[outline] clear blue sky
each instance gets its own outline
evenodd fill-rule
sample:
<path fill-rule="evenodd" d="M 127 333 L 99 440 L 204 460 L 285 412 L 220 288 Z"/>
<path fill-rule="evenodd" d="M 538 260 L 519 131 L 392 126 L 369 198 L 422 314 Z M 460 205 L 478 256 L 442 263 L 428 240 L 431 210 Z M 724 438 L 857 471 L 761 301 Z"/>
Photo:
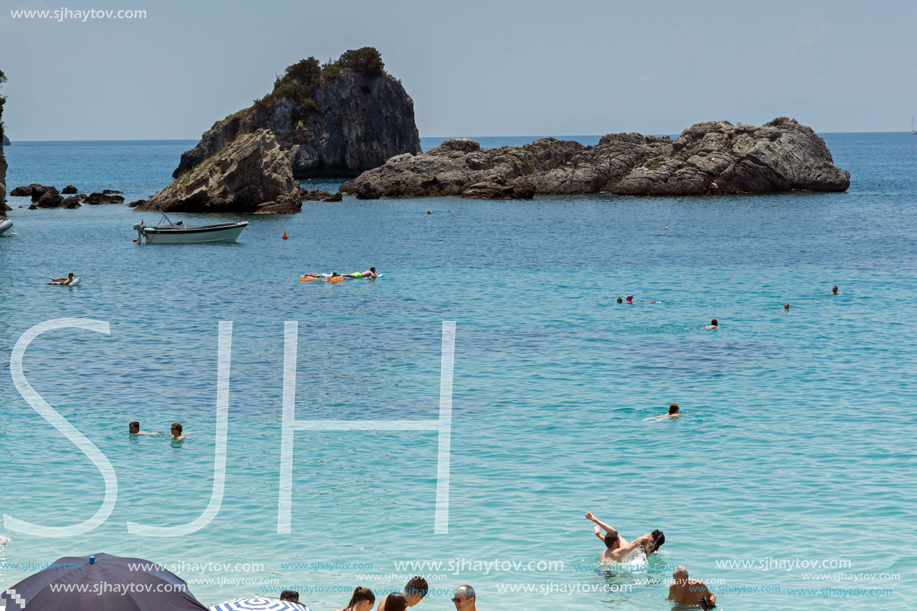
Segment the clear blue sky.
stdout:
<path fill-rule="evenodd" d="M 336 58 L 346 49 L 373 45 L 381 51 L 388 71 L 400 79 L 413 99 L 420 136 L 574 135 L 616 132 L 677 133 L 695 121 L 721 119 L 759 124 L 779 115 L 790 115 L 820 131 L 906 131 L 917 108 L 917 2 L 786 1 L 744 2 L 668 1 L 616 3 L 605 0 L 524 1 L 304 0 L 221 1 L 155 0 L 3 0 L 0 15 L 0 67 L 10 79 L 3 89 L 8 98 L 4 119 L 11 140 L 198 138 L 213 122 L 246 106 L 269 91 L 276 74 L 302 57 Z M 92 19 L 86 22 L 11 18 L 10 10 L 64 7 L 71 9 L 147 10 L 146 20 Z"/>

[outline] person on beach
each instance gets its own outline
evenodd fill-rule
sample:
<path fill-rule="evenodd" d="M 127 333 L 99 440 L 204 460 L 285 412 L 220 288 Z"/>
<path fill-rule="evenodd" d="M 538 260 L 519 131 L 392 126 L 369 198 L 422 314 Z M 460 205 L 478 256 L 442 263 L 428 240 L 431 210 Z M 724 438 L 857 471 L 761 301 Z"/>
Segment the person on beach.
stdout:
<path fill-rule="evenodd" d="M 69 285 L 73 281 L 74 277 L 73 272 L 69 272 L 67 277 L 55 278 L 50 278 L 52 281 L 45 284 L 52 285 Z"/>
<path fill-rule="evenodd" d="M 154 433 L 143 431 L 140 430 L 140 424 L 137 420 L 129 423 L 129 435 L 154 435 Z"/>
<path fill-rule="evenodd" d="M 703 329 L 718 329 L 718 323 L 717 319 L 712 319 L 711 324 L 707 326 L 703 327 Z"/>
<path fill-rule="evenodd" d="M 661 531 L 655 531 L 651 534 L 644 535 L 629 543 L 611 526 L 599 520 L 590 512 L 586 512 L 585 517 L 596 524 L 594 531 L 595 535 L 605 543 L 606 547 L 601 556 L 601 563 L 609 563 L 613 562 L 622 563 L 636 548 L 642 548 L 647 556 L 655 552 L 664 542 L 664 536 Z M 605 530 L 605 535 L 601 535 L 601 530 Z"/>
<path fill-rule="evenodd" d="M 683 566 L 679 566 L 673 573 L 673 582 L 669 589 L 667 600 L 673 601 L 677 605 L 681 606 L 700 607 L 704 609 L 711 609 L 715 607 L 716 597 L 701 580 L 689 579 L 688 571 Z"/>
<path fill-rule="evenodd" d="M 343 277 L 356 278 L 367 277 L 372 278 L 376 278 L 378 275 L 375 270 L 375 267 L 371 267 L 370 270 L 363 272 L 358 272 L 351 274 L 347 274 Z"/>
<path fill-rule="evenodd" d="M 460 585 L 455 591 L 452 600 L 457 611 L 476 611 L 476 597 L 474 589 L 469 585 Z"/>
<path fill-rule="evenodd" d="M 669 418 L 677 418 L 680 416 L 679 411 L 679 407 L 677 403 L 670 404 L 667 416 Z"/>
<path fill-rule="evenodd" d="M 375 596 L 369 588 L 361 587 L 356 587 L 354 590 L 349 603 L 343 610 L 335 610 L 338 611 L 370 611 L 375 603 Z"/>
<path fill-rule="evenodd" d="M 403 595 L 398 593 L 388 594 L 381 599 L 378 606 L 377 611 L 403 611 L 405 607 L 398 608 L 398 603 L 392 600 L 393 597 L 399 597 L 405 600 L 407 607 L 414 607 L 425 597 L 429 589 L 428 582 L 422 576 L 414 576 L 405 586 Z"/>
<path fill-rule="evenodd" d="M 838 295 L 838 285 L 837 287 L 836 285 L 832 287 L 832 294 L 834 295 Z"/>
<path fill-rule="evenodd" d="M 183 428 L 181 424 L 175 421 L 171 427 L 170 433 L 173 438 L 180 441 L 183 440 Z"/>

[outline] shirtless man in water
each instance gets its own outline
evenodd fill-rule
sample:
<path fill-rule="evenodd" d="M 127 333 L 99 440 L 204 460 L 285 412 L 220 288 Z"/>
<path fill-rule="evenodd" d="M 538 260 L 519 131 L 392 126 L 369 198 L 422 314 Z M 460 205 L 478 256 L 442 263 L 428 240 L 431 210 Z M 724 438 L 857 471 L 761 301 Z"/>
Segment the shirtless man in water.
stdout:
<path fill-rule="evenodd" d="M 683 566 L 679 566 L 673 573 L 673 583 L 670 587 L 667 600 L 673 601 L 676 605 L 683 606 L 701 607 L 705 609 L 711 609 L 715 607 L 716 597 L 701 580 L 689 579 L 688 572 Z M 705 603 L 700 603 L 701 599 L 704 599 Z"/>
<path fill-rule="evenodd" d="M 615 562 L 622 563 L 637 547 L 642 547 L 647 555 L 650 555 L 654 538 L 652 534 L 644 535 L 629 543 L 611 526 L 598 520 L 591 512 L 586 512 L 585 517 L 596 524 L 594 531 L 595 535 L 605 543 L 606 547 L 601 556 L 602 563 Z M 605 530 L 605 535 L 601 535 L 601 530 Z"/>

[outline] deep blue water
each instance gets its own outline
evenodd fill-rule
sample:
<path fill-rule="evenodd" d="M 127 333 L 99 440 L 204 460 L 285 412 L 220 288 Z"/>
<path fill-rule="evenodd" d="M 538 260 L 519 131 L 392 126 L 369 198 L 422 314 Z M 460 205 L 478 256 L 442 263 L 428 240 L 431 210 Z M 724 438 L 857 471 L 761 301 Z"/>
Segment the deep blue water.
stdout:
<path fill-rule="evenodd" d="M 698 198 L 541 197 L 529 202 L 490 202 L 445 198 L 307 203 L 299 215 L 249 218 L 238 245 L 137 246 L 130 226 L 141 217 L 122 205 L 29 211 L 27 199 L 9 198 L 15 234 L 0 237 L 0 451 L 0 510 L 6 515 L 56 527 L 81 522 L 95 513 L 104 495 L 103 479 L 91 462 L 26 403 L 8 375 L 13 345 L 27 329 L 46 320 L 73 316 L 109 321 L 111 334 L 55 330 L 32 341 L 23 368 L 33 388 L 107 455 L 118 477 L 118 502 L 106 523 L 80 538 L 43 539 L 0 529 L 11 541 L 0 549 L 0 563 L 50 562 L 61 556 L 104 551 L 170 563 L 230 563 L 232 568 L 176 568 L 182 578 L 249 581 L 192 583 L 191 590 L 207 605 L 281 586 L 297 586 L 312 609 L 342 608 L 353 585 L 400 589 L 407 573 L 424 573 L 437 590 L 474 584 L 481 608 L 657 609 L 664 608 L 670 565 L 682 565 L 713 588 L 722 609 L 906 608 L 917 595 L 915 583 L 915 373 L 917 137 L 907 134 L 825 134 L 836 163 L 853 174 L 847 193 Z M 441 321 L 456 321 L 449 535 L 433 535 L 438 440 L 432 431 L 296 432 L 292 535 L 277 534 L 284 321 L 299 321 L 296 418 L 381 420 L 437 418 Z M 114 142 L 110 143 L 15 143 L 7 149 L 9 188 L 30 182 L 124 191 L 128 202 L 167 185 L 181 152 L 194 142 Z M 208 504 L 213 474 L 218 322 L 233 321 L 226 494 L 216 519 L 195 534 L 177 538 L 128 537 L 125 521 L 176 527 L 198 517 Z M 659 527 L 668 541 L 647 568 L 608 578 L 573 566 L 596 561 L 602 548 L 582 514 L 590 509 L 629 539 Z M 395 561 L 562 561 L 550 570 L 397 568 Z M 304 271 L 361 271 L 373 265 L 384 279 L 333 284 L 298 281 Z M 125 435 L 131 419 L 156 432 L 180 420 L 189 434 L 185 442 Z M 84 280 L 75 290 L 44 286 L 45 277 L 72 271 Z M 290 563 L 372 563 L 372 568 L 289 568 Z M 29 573 L 0 565 L 0 588 L 9 587 Z M 685 414 L 678 421 L 652 421 L 676 400 Z M 419 609 L 452 609 L 449 597 L 437 592 Z M 614 298 L 629 294 L 638 304 L 617 306 Z M 699 329 L 714 317 L 722 324 L 717 332 Z M 485 141 L 484 146 L 521 143 L 511 138 Z M 442 139 L 423 139 L 426 150 Z"/>

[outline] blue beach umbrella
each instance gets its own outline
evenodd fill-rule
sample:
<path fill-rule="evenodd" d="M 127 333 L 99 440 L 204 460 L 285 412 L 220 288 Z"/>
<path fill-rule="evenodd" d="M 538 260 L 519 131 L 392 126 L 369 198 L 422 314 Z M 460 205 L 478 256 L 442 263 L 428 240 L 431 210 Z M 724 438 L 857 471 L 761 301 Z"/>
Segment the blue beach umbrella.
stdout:
<path fill-rule="evenodd" d="M 44 570 L 28 577 L 0 594 L 0 611 L 207 611 L 188 590 L 186 583 L 174 574 L 153 563 L 142 559 L 117 557 L 107 554 L 96 554 L 91 556 L 61 558 Z"/>
<path fill-rule="evenodd" d="M 211 607 L 209 611 L 312 611 L 303 604 L 298 603 L 258 597 L 252 598 L 241 598 L 225 602 Z"/>

